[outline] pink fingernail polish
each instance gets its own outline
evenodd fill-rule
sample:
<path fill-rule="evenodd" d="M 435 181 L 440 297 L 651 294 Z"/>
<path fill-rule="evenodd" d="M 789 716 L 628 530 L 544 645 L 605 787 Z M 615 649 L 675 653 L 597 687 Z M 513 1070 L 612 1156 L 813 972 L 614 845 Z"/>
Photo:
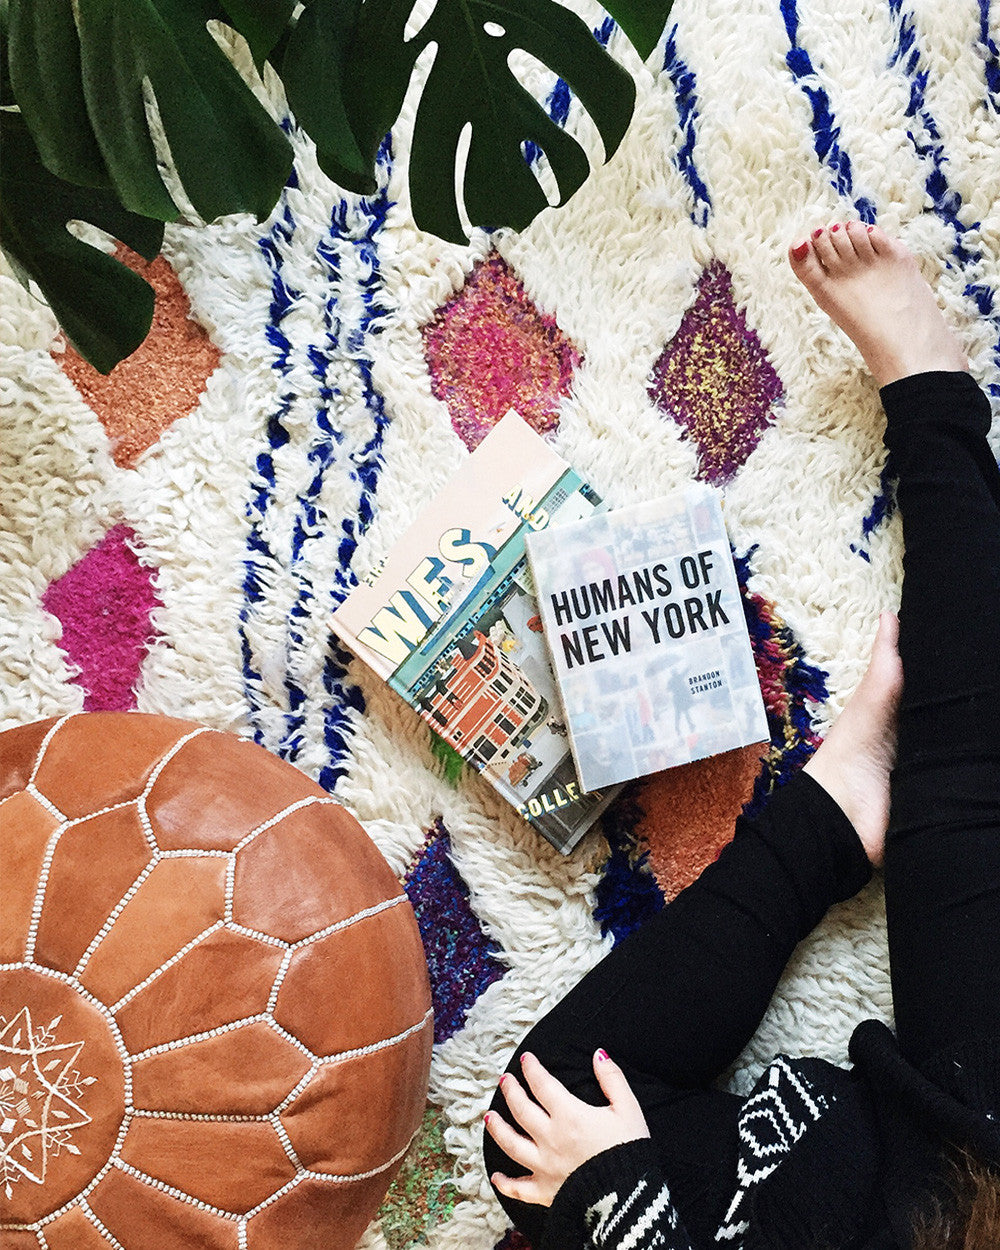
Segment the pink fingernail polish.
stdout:
<path fill-rule="evenodd" d="M 868 233 L 872 233 L 874 229 L 874 225 L 869 224 L 866 228 Z"/>
<path fill-rule="evenodd" d="M 505 1074 L 501 1075 L 498 1081 L 498 1087 L 502 1088 L 506 1079 L 508 1075 L 506 1072 Z"/>
<path fill-rule="evenodd" d="M 609 1059 L 609 1056 L 603 1048 L 599 1048 L 597 1052 L 597 1056 L 599 1061 L 605 1061 Z"/>
<path fill-rule="evenodd" d="M 806 241 L 792 248 L 792 257 L 797 261 L 804 259 L 808 252 L 809 248 L 809 242 Z"/>
<path fill-rule="evenodd" d="M 823 228 L 816 228 L 812 233 L 812 239 L 817 239 L 824 233 Z"/>
<path fill-rule="evenodd" d="M 490 1113 L 486 1113 L 483 1118 L 485 1123 L 483 1124 L 488 1125 L 490 1120 Z"/>
<path fill-rule="evenodd" d="M 840 228 L 839 224 L 833 224 L 830 229 L 831 229 L 831 233 L 834 232 L 838 231 Z"/>

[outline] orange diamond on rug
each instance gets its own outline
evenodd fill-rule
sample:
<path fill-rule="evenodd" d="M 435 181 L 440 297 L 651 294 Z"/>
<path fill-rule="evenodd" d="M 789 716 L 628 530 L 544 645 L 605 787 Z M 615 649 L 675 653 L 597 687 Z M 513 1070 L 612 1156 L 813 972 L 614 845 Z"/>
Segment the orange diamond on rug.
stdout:
<path fill-rule="evenodd" d="M 104 376 L 82 358 L 70 344 L 57 361 L 105 428 L 117 466 L 131 468 L 142 453 L 156 443 L 166 428 L 195 409 L 221 356 L 202 327 L 190 319 L 190 304 L 174 270 L 162 255 L 149 263 L 120 244 L 115 256 L 133 269 L 155 289 L 155 306 L 151 331 L 139 348 Z"/>
<path fill-rule="evenodd" d="M 573 374 L 582 362 L 582 356 L 551 315 L 541 312 L 527 294 L 515 272 L 499 255 L 493 254 L 476 265 L 462 289 L 436 312 L 422 332 L 434 396 L 447 405 L 454 428 L 471 451 L 512 406 L 540 434 L 556 428 L 560 401 L 570 390 Z"/>

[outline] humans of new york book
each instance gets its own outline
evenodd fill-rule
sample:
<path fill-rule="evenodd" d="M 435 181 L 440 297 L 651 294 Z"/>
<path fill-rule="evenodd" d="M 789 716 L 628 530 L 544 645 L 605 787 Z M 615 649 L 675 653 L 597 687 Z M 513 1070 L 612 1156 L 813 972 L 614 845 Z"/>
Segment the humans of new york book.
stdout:
<path fill-rule="evenodd" d="M 646 627 L 655 645 L 667 638 L 675 640 L 731 622 L 721 603 L 722 587 L 712 588 L 713 555 L 710 549 L 679 557 L 676 576 L 685 590 L 699 592 L 685 595 L 668 575 L 669 567 L 665 562 L 560 591 L 549 595 L 553 618 L 560 630 L 558 640 L 568 672 L 576 665 L 600 662 L 608 657 L 631 652 L 634 628 Z M 593 617 L 608 617 L 594 624 L 581 624 Z M 655 603 L 657 598 L 667 599 L 666 603 Z"/>

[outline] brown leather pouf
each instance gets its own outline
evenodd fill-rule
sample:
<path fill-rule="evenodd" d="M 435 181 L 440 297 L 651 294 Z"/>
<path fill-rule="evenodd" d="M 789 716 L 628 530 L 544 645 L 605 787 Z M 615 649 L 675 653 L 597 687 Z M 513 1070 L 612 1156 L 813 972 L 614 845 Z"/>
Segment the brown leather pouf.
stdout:
<path fill-rule="evenodd" d="M 432 1037 L 427 971 L 414 915 L 383 857 L 356 821 L 299 771 L 236 737 L 156 715 L 93 713 L 0 733 L 0 1196 L 4 1249 L 244 1250 L 348 1250 L 372 1218 L 419 1122 L 425 1103 Z"/>

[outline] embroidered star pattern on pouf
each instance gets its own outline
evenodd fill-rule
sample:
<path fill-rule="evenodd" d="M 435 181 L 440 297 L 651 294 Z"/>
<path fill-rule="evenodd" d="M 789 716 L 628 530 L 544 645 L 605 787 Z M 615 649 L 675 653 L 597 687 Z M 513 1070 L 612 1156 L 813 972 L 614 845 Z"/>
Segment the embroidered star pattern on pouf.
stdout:
<path fill-rule="evenodd" d="M 14 1185 L 25 1180 L 44 1186 L 49 1155 L 57 1155 L 61 1149 L 80 1154 L 72 1142 L 72 1131 L 89 1123 L 91 1118 L 78 1103 L 95 1078 L 81 1075 L 74 1066 L 84 1045 L 83 1041 L 58 1042 L 59 1016 L 44 1027 L 34 1026 L 27 1006 L 8 1023 L 0 1016 L 0 1183 L 8 1200 L 12 1197 Z"/>

